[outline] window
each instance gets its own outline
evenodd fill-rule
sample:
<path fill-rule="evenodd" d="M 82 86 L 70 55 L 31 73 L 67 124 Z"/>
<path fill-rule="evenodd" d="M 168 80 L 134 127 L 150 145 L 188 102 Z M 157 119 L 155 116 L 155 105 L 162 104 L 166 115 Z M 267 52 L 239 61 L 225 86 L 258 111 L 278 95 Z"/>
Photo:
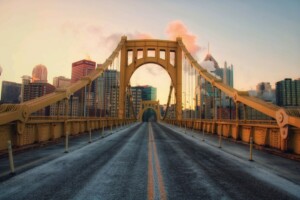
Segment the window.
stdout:
<path fill-rule="evenodd" d="M 147 52 L 147 56 L 150 57 L 155 57 L 155 49 L 148 49 Z"/>
<path fill-rule="evenodd" d="M 159 55 L 160 59 L 166 60 L 165 59 L 166 54 L 165 50 L 160 50 L 160 57 Z"/>
<path fill-rule="evenodd" d="M 143 58 L 143 49 L 138 49 L 137 52 L 137 59 L 139 59 Z"/>
<path fill-rule="evenodd" d="M 174 51 L 170 51 L 170 64 L 174 66 L 175 68 L 175 63 L 176 55 L 175 57 L 176 53 L 175 55 L 176 52 Z"/>
<path fill-rule="evenodd" d="M 128 60 L 127 65 L 130 65 L 132 63 L 133 59 L 133 51 L 132 50 L 128 50 L 127 53 L 127 62 Z"/>

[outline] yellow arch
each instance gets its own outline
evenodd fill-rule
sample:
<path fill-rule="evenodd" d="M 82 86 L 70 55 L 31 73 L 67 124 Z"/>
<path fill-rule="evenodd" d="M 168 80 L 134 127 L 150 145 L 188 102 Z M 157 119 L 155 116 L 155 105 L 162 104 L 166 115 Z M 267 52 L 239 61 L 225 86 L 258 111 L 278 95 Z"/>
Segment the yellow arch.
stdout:
<path fill-rule="evenodd" d="M 128 72 L 127 72 L 125 80 L 127 86 L 129 83 L 131 78 L 135 71 L 144 65 L 149 64 L 154 64 L 158 65 L 164 69 L 168 74 L 171 79 L 171 82 L 173 86 L 176 82 L 176 73 L 174 69 L 168 71 L 166 68 L 167 65 L 166 62 L 156 62 L 158 63 L 147 61 L 147 59 L 144 60 L 146 61 L 138 61 L 138 62 L 135 66 L 132 62 L 127 68 Z M 172 71 L 171 73 L 169 72 Z"/>
<path fill-rule="evenodd" d="M 146 110 L 151 109 L 155 111 L 157 119 L 157 121 L 160 121 L 161 119 L 161 117 L 159 109 L 159 101 L 142 101 L 141 106 L 141 108 L 138 114 L 137 118 L 139 121 L 143 121 L 142 120 L 143 115 Z"/>
<path fill-rule="evenodd" d="M 125 93 L 126 85 L 128 85 L 131 77 L 134 72 L 141 66 L 145 64 L 152 63 L 159 65 L 166 70 L 171 78 L 172 84 L 174 86 L 176 102 L 176 119 L 180 120 L 182 117 L 182 107 L 181 109 L 182 101 L 182 50 L 177 41 L 157 40 L 134 40 L 126 41 L 126 45 L 124 45 L 121 51 L 121 58 L 120 79 L 119 102 L 119 118 L 123 119 L 125 116 Z M 150 56 L 149 52 L 154 53 Z M 174 56 L 174 62 L 172 60 Z M 128 56 L 132 56 L 131 58 Z"/>

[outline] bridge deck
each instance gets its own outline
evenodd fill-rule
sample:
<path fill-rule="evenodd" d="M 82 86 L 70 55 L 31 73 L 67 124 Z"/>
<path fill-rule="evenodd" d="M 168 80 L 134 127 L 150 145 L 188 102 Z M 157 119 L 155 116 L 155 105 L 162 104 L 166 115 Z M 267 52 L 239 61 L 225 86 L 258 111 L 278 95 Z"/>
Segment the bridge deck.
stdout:
<path fill-rule="evenodd" d="M 248 162 L 248 147 L 240 144 L 228 145 L 228 141 L 223 141 L 223 149 L 218 149 L 214 138 L 205 136 L 205 142 L 200 141 L 202 134 L 195 138 L 189 136 L 191 132 L 186 133 L 178 132 L 179 128 L 162 126 L 154 123 L 150 125 L 145 122 L 117 132 L 101 140 L 97 140 L 78 149 L 74 149 L 68 154 L 61 155 L 48 162 L 22 173 L 17 171 L 17 175 L 1 183 L 0 199 L 45 198 L 67 199 L 72 198 L 80 199 L 84 198 L 111 199 L 146 199 L 150 197 L 164 199 L 214 199 L 222 197 L 237 199 L 247 199 L 251 198 L 258 199 L 270 198 L 275 199 L 290 198 L 288 199 L 300 198 L 300 167 L 299 162 L 288 160 L 259 151 L 254 151 L 254 162 Z M 25 152 L 22 156 L 32 157 L 36 156 L 29 151 Z M 18 155 L 14 158 L 18 161 Z M 18 163 L 22 165 L 29 163 Z"/>

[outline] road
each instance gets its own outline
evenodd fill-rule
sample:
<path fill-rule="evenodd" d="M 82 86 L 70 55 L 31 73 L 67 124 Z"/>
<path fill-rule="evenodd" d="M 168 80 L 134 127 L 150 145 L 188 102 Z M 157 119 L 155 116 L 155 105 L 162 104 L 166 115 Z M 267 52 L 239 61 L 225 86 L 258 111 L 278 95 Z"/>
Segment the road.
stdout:
<path fill-rule="evenodd" d="M 268 170 L 259 167 L 257 163 L 242 159 L 220 149 L 204 143 L 199 140 L 177 132 L 174 128 L 157 123 L 140 123 L 85 146 L 28 170 L 0 183 L 0 199 L 112 199 L 244 199 L 300 199 L 300 188 L 298 184 Z"/>

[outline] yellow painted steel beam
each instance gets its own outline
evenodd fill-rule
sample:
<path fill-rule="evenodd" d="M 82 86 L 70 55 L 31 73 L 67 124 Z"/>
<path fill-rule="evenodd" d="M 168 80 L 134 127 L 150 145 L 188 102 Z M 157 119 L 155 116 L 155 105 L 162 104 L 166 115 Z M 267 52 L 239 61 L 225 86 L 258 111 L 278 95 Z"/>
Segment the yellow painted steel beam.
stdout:
<path fill-rule="evenodd" d="M 168 112 L 171 99 L 172 89 L 173 91 L 173 87 L 171 84 L 170 88 L 169 93 L 167 104 L 167 105 L 165 113 L 163 117 L 163 119 L 164 121 L 167 116 Z"/>

